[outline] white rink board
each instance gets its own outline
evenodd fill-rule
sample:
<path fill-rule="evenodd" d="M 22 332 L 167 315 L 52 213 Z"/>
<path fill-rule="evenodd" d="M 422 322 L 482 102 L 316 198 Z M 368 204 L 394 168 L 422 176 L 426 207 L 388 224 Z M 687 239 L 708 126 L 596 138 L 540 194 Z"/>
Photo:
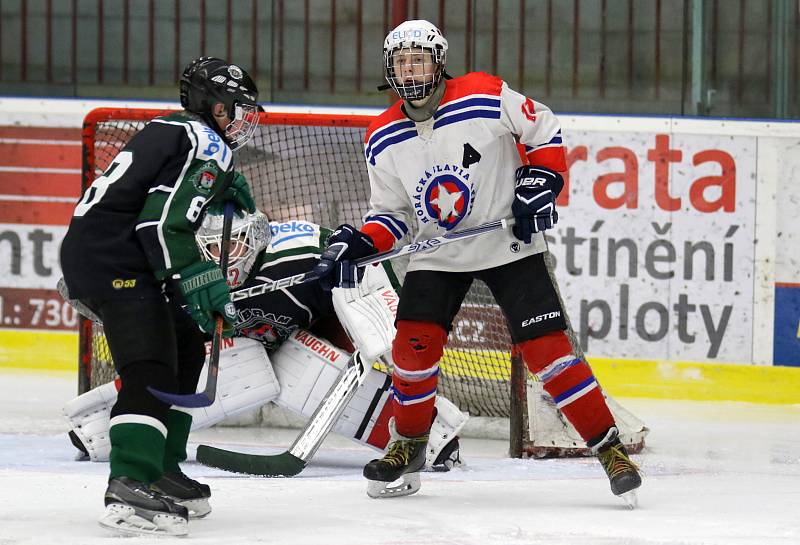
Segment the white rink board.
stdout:
<path fill-rule="evenodd" d="M 56 289 L 57 282 L 61 275 L 59 257 L 59 248 L 67 230 L 66 226 L 17 224 L 0 224 L 0 239 L 6 243 L 0 250 L 0 287 L 6 288 L 49 289 Z"/>
<path fill-rule="evenodd" d="M 549 235 L 570 317 L 590 355 L 651 360 L 771 364 L 775 318 L 775 282 L 800 283 L 800 226 L 795 218 L 800 207 L 800 123 L 773 121 L 739 121 L 686 118 L 561 115 L 563 131 L 571 162 L 568 203 L 559 200 L 560 223 Z M 124 101 L 0 98 L 0 112 L 6 125 L 79 127 L 84 115 L 95 107 L 177 107 L 177 103 Z M 3 282 L 22 289 L 50 286 L 57 271 L 44 278 L 32 271 L 34 244 L 22 245 L 24 272 Z M 266 105 L 267 111 L 363 115 L 380 113 L 375 108 Z M 634 246 L 634 271 L 629 270 L 629 256 L 626 248 L 618 249 L 613 267 L 609 266 L 609 242 Z M 44 226 L 16 226 L 21 234 Z M 714 207 L 721 200 L 728 204 L 723 208 Z M 47 248 L 58 248 L 56 239 Z"/>
<path fill-rule="evenodd" d="M 549 236 L 550 247 L 556 257 L 560 282 L 570 315 L 586 351 L 598 356 L 673 360 L 750 362 L 752 349 L 755 206 L 756 138 L 596 131 L 569 131 L 565 135 L 573 161 L 570 171 L 569 204 L 559 207 L 561 219 Z M 669 153 L 673 162 L 662 162 Z"/>

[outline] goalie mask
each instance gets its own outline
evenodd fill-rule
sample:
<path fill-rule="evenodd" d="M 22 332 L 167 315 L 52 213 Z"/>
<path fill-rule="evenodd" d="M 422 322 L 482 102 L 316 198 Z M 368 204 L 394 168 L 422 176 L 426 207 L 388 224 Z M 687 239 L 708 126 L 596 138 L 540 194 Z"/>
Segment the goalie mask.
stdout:
<path fill-rule="evenodd" d="M 259 211 L 240 218 L 234 215 L 229 246 L 228 283 L 231 288 L 237 288 L 245 282 L 255 262 L 257 255 L 268 246 L 271 238 L 271 232 L 268 217 Z M 219 264 L 222 239 L 223 223 L 223 216 L 207 214 L 195 237 L 199 249 L 204 259 Z"/>
<path fill-rule="evenodd" d="M 243 146 L 252 136 L 257 126 L 259 107 L 257 103 L 258 91 L 254 82 L 248 74 L 241 68 L 214 57 L 201 57 L 191 62 L 184 70 L 180 83 L 180 94 L 181 104 L 187 111 L 197 114 L 213 129 L 218 132 L 218 125 L 213 116 L 213 105 L 221 102 L 226 108 L 229 122 L 221 134 L 233 150 Z"/>
<path fill-rule="evenodd" d="M 448 45 L 447 41 L 437 27 L 425 20 L 410 20 L 399 25 L 386 36 L 383 47 L 385 77 L 389 85 L 403 100 L 419 100 L 430 96 L 444 75 Z"/>

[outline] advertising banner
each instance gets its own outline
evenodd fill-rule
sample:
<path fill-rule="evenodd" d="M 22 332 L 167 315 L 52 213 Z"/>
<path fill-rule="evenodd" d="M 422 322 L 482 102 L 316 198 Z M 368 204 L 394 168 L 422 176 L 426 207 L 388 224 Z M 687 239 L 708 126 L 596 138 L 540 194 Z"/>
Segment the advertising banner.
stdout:
<path fill-rule="evenodd" d="M 563 297 L 584 349 L 591 354 L 612 357 L 701 361 L 747 362 L 751 360 L 754 255 L 756 138 L 596 131 L 567 133 L 569 180 L 559 199 L 560 221 L 546 239 L 557 260 L 558 276 Z"/>
<path fill-rule="evenodd" d="M 556 263 L 557 277 L 568 314 L 584 351 L 594 357 L 673 361 L 799 365 L 800 259 L 796 244 L 800 234 L 796 219 L 800 166 L 800 129 L 794 124 L 652 118 L 566 117 L 563 124 L 569 171 L 557 204 L 560 222 L 545 235 Z M 0 126 L 0 331 L 75 331 L 77 317 L 54 290 L 60 275 L 58 253 L 80 186 L 80 134 L 77 128 Z M 502 315 L 488 302 L 480 308 L 466 307 L 454 325 L 451 346 L 484 347 L 486 337 L 505 338 Z"/>
<path fill-rule="evenodd" d="M 78 316 L 60 297 L 55 288 L 60 275 L 59 250 L 71 213 L 80 191 L 80 132 L 77 128 L 0 127 L 0 330 L 76 330 Z"/>

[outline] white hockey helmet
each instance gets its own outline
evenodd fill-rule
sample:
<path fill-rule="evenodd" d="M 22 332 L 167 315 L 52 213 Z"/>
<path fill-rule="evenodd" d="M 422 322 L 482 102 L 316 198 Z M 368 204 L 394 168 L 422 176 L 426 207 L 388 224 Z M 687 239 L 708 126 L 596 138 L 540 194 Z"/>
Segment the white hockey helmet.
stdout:
<path fill-rule="evenodd" d="M 269 245 L 272 234 L 267 216 L 259 211 L 240 218 L 234 215 L 231 232 L 231 243 L 229 247 L 228 283 L 231 288 L 239 287 L 245 282 L 255 262 L 257 255 Z M 223 216 L 207 214 L 195 236 L 198 247 L 205 260 L 219 263 L 223 226 Z"/>
<path fill-rule="evenodd" d="M 383 47 L 384 57 L 384 75 L 390 87 L 402 98 L 408 100 L 418 100 L 429 96 L 444 76 L 448 43 L 439 29 L 427 20 L 409 20 L 399 25 L 386 36 Z"/>

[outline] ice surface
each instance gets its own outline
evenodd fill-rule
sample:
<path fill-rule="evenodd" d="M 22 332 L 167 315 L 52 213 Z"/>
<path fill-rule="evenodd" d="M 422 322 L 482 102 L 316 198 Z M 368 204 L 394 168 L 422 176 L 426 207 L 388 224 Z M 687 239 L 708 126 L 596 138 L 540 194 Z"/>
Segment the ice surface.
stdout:
<path fill-rule="evenodd" d="M 443 474 L 422 474 L 422 490 L 415 496 L 385 500 L 368 499 L 360 469 L 374 454 L 338 437 L 329 439 L 306 470 L 292 479 L 268 479 L 234 475 L 187 462 L 186 473 L 211 485 L 213 512 L 206 519 L 190 522 L 190 541 L 197 544 L 234 545 L 257 543 L 276 545 L 397 545 L 576 544 L 601 545 L 733 544 L 800 545 L 800 406 L 622 400 L 652 428 L 645 453 L 636 457 L 646 476 L 639 494 L 639 509 L 632 511 L 611 494 L 603 471 L 594 459 L 537 461 L 505 459 L 506 442 L 465 439 L 461 448 L 468 467 Z M 37 374 L 0 369 L 0 544 L 108 544 L 171 543 L 177 538 L 119 538 L 98 526 L 107 471 L 106 464 L 73 461 L 74 450 L 66 438 L 67 425 L 60 416 L 61 405 L 77 393 L 73 374 Z M 210 429 L 191 436 L 191 455 L 199 442 L 269 454 L 286 449 L 298 432 L 294 430 Z"/>

